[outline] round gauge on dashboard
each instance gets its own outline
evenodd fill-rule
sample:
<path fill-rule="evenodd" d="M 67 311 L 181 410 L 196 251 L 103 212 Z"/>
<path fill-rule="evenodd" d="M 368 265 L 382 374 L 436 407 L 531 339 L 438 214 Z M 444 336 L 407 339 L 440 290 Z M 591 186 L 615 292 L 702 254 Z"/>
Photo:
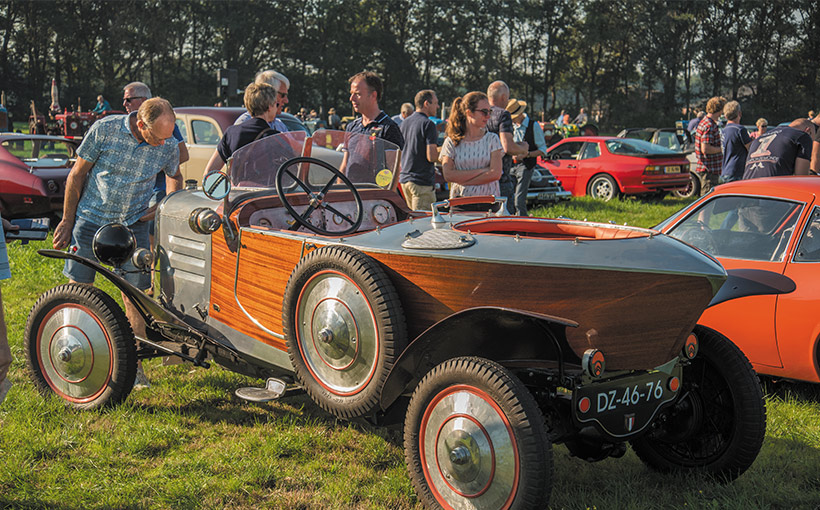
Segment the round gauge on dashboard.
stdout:
<path fill-rule="evenodd" d="M 387 223 L 390 219 L 390 213 L 388 209 L 385 205 L 381 204 L 376 204 L 372 209 L 371 214 L 374 221 L 378 224 L 383 224 Z"/>

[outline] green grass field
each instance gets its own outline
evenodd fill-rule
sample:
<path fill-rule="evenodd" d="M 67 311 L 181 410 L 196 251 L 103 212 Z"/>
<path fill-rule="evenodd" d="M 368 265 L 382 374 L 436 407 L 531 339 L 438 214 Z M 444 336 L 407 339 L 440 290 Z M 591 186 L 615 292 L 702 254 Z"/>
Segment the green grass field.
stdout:
<path fill-rule="evenodd" d="M 420 509 L 406 474 L 400 432 L 339 421 L 320 410 L 303 394 L 260 406 L 239 401 L 232 393 L 239 386 L 260 383 L 219 368 L 194 369 L 189 365 L 162 366 L 157 359 L 145 363 L 153 387 L 132 393 L 121 407 L 101 411 L 81 412 L 65 407 L 60 400 L 39 396 L 26 374 L 22 343 L 27 312 L 41 292 L 64 281 L 61 262 L 37 256 L 35 249 L 48 246 L 46 242 L 22 246 L 16 242 L 9 247 L 13 279 L 1 282 L 14 361 L 10 375 L 14 386 L 0 409 L 0 508 L 88 509 L 93 508 L 175 509 L 182 508 L 359 509 Z M 763 450 L 752 468 L 735 482 L 725 485 L 701 476 L 662 475 L 646 469 L 630 450 L 625 457 L 592 464 L 570 457 L 565 447 L 556 445 L 551 509 L 816 509 L 820 503 L 820 390 L 806 385 L 780 386 L 767 398 L 768 430 Z M 631 199 L 608 204 L 576 199 L 536 213 L 650 227 L 686 203 L 670 199 L 654 204 Z M 100 286 L 120 300 L 110 283 Z"/>

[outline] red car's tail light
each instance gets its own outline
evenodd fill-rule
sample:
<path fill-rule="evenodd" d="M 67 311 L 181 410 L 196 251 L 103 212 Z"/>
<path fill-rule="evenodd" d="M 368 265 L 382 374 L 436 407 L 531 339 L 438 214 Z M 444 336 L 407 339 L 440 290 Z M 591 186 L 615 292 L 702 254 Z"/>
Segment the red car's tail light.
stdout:
<path fill-rule="evenodd" d="M 646 175 L 654 175 L 663 173 L 663 167 L 654 165 L 650 165 L 646 167 L 645 168 L 643 173 Z"/>

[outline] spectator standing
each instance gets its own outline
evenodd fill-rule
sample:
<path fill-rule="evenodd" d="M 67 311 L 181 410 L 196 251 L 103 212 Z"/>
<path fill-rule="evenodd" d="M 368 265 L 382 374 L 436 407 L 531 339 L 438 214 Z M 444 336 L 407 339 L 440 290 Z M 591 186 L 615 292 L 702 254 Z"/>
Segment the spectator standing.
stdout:
<path fill-rule="evenodd" d="M 244 106 L 251 113 L 252 117 L 240 124 L 228 127 L 206 166 L 203 177 L 208 174 L 220 170 L 236 150 L 263 137 L 278 133 L 275 129 L 270 127 L 270 122 L 276 117 L 278 108 L 277 100 L 278 100 L 277 90 L 267 83 L 250 83 L 244 90 Z"/>
<path fill-rule="evenodd" d="M 522 158 L 514 158 L 512 167 L 510 171 L 515 180 L 516 184 L 514 195 L 514 204 L 515 214 L 522 216 L 528 216 L 527 205 L 527 194 L 529 186 L 538 157 L 545 157 L 547 148 L 544 133 L 539 123 L 529 118 L 526 113 L 527 103 L 516 99 L 511 99 L 506 108 L 510 113 L 514 128 L 514 141 L 527 143 L 528 153 Z"/>
<path fill-rule="evenodd" d="M 757 130 L 750 135 L 751 138 L 754 139 L 766 133 L 768 126 L 768 121 L 764 118 L 759 118 L 756 123 Z"/>
<path fill-rule="evenodd" d="M 585 112 L 585 108 L 581 107 L 579 113 L 573 121 L 573 123 L 579 126 L 582 126 L 588 123 L 588 117 Z"/>
<path fill-rule="evenodd" d="M 70 245 L 76 255 L 96 260 L 92 250 L 92 240 L 99 227 L 113 221 L 127 225 L 135 235 L 138 247 L 150 249 L 148 227 L 148 202 L 153 190 L 156 174 L 162 172 L 169 176 L 168 189 L 170 193 L 182 187 L 182 177 L 179 171 L 179 149 L 173 135 L 175 120 L 173 109 L 169 102 L 159 97 L 145 100 L 136 113 L 109 116 L 94 123 L 78 148 L 76 161 L 67 179 L 62 220 L 56 226 L 53 237 L 53 247 L 60 250 Z M 96 273 L 93 269 L 72 260 L 66 260 L 63 273 L 73 283 L 94 284 Z M 123 294 L 126 314 L 137 338 L 145 338 L 145 323 L 132 302 Z M 141 291 L 150 288 L 150 275 L 138 272 L 129 260 L 124 266 L 126 279 Z M 141 364 L 138 367 L 137 386 L 148 386 Z"/>
<path fill-rule="evenodd" d="M 491 107 L 491 116 L 486 125 L 487 130 L 498 135 L 504 151 L 502 159 L 502 173 L 499 182 L 501 196 L 507 197 L 506 207 L 511 214 L 515 214 L 514 194 L 516 185 L 515 178 L 509 174 L 512 166 L 512 156 L 524 156 L 529 151 L 526 143 L 515 143 L 513 136 L 513 128 L 510 114 L 506 109 L 510 94 L 509 88 L 504 81 L 495 81 L 489 85 L 487 94 Z"/>
<path fill-rule="evenodd" d="M 102 114 L 111 111 L 112 109 L 109 103 L 102 95 L 97 95 L 97 103 L 95 107 L 91 112 L 97 114 Z"/>
<path fill-rule="evenodd" d="M 699 124 L 705 115 L 705 112 L 701 109 L 694 118 L 690 120 L 688 125 L 687 130 L 694 135 L 696 131 Z"/>
<path fill-rule="evenodd" d="M 280 73 L 273 70 L 260 71 L 255 77 L 254 83 L 267 83 L 272 86 L 277 92 L 278 99 L 277 104 L 277 117 L 285 108 L 289 101 L 288 94 L 290 83 L 287 77 Z M 288 132 L 288 129 L 282 121 L 276 118 L 269 123 L 270 127 L 278 132 Z M 235 120 L 235 125 L 241 124 L 252 117 L 251 113 L 246 111 Z M 304 112 L 304 108 L 300 111 Z"/>
<path fill-rule="evenodd" d="M 340 129 L 341 123 L 341 119 L 336 113 L 335 107 L 328 110 L 328 128 L 334 130 Z"/>
<path fill-rule="evenodd" d="M 401 106 L 400 113 L 391 117 L 392 120 L 400 127 L 404 119 L 405 119 L 414 113 L 414 108 L 413 104 L 409 103 L 403 103 Z"/>
<path fill-rule="evenodd" d="M 346 132 L 361 133 L 382 138 L 395 144 L 402 149 L 404 145 L 404 140 L 398 125 L 378 106 L 382 98 L 383 86 L 381 79 L 374 73 L 366 71 L 355 74 L 349 79 L 350 87 L 350 100 L 355 112 L 362 114 L 347 125 Z"/>
<path fill-rule="evenodd" d="M 791 122 L 789 126 L 780 126 L 776 127 L 754 140 L 750 146 L 743 179 L 788 175 L 808 175 L 812 151 L 812 141 L 816 134 L 816 125 L 804 118 L 798 118 Z"/>
<path fill-rule="evenodd" d="M 12 385 L 11 381 L 8 377 L 8 372 L 12 361 L 12 357 L 8 341 L 7 327 L 5 322 L 1 287 L 0 290 L 0 404 L 2 403 Z M 4 229 L 11 230 L 11 224 L 0 217 L 0 281 L 11 277 L 7 254 Z"/>
<path fill-rule="evenodd" d="M 502 174 L 502 162 L 503 148 L 498 135 L 485 129 L 491 114 L 490 104 L 486 95 L 481 92 L 474 91 L 455 99 L 452 105 L 447 127 L 447 137 L 442 145 L 441 156 L 444 179 L 450 183 L 450 197 L 488 195 L 499 196 L 499 179 Z"/>
<path fill-rule="evenodd" d="M 726 103 L 726 99 L 719 96 L 714 96 L 707 103 L 705 115 L 698 125 L 695 135 L 695 152 L 697 159 L 696 174 L 700 181 L 700 190 L 701 196 L 707 193 L 711 188 L 717 184 L 722 168 L 722 159 L 723 161 L 720 133 L 717 122 Z"/>
<path fill-rule="evenodd" d="M 435 172 L 435 163 L 438 159 L 437 139 L 438 133 L 436 126 L 429 117 L 435 116 L 439 106 L 438 98 L 433 90 L 421 90 L 415 96 L 416 111 L 405 118 L 400 127 L 405 144 L 402 154 L 401 169 L 399 180 L 404 196 L 409 208 L 413 210 L 424 210 L 429 211 L 436 199 L 434 186 Z"/>
<path fill-rule="evenodd" d="M 740 125 L 742 113 L 740 104 L 736 101 L 730 101 L 724 106 L 723 113 L 727 120 L 727 124 L 724 129 L 722 139 L 723 159 L 720 183 L 726 183 L 742 179 L 744 172 L 749 147 L 752 140 L 744 126 Z"/>

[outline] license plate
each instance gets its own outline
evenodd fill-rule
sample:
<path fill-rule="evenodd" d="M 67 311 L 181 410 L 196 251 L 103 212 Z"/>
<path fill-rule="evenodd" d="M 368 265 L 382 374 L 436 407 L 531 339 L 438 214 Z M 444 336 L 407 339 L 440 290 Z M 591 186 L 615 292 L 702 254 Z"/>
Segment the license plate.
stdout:
<path fill-rule="evenodd" d="M 550 201 L 554 199 L 555 197 L 553 193 L 545 192 L 541 192 L 539 193 L 538 194 L 538 200 L 541 201 Z"/>
<path fill-rule="evenodd" d="M 592 423 L 608 434 L 614 437 L 626 437 L 641 431 L 649 424 L 661 407 L 677 397 L 682 381 L 682 368 L 677 364 L 670 373 L 655 370 L 600 382 L 593 382 L 576 388 L 573 394 L 574 415 L 580 423 Z"/>
<path fill-rule="evenodd" d="M 681 173 L 681 167 L 679 166 L 666 166 L 664 170 L 666 174 L 677 173 Z"/>

